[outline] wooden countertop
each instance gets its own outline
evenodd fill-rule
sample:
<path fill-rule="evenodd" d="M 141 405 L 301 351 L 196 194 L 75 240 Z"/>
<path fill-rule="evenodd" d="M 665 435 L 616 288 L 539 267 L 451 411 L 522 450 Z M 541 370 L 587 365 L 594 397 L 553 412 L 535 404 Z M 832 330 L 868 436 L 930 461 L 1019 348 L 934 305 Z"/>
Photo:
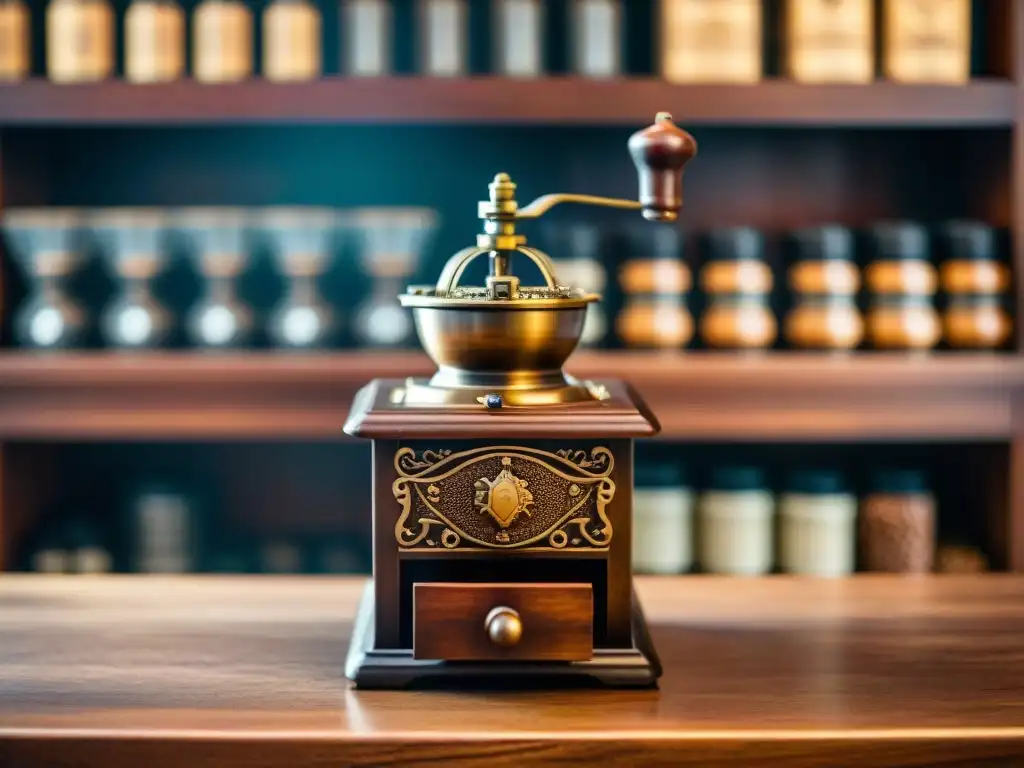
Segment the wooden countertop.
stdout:
<path fill-rule="evenodd" d="M 0 577 L 0 766 L 59 765 L 148 768 L 239 766 L 250 768 L 363 765 L 519 766 L 526 764 L 653 766 L 943 766 L 1024 765 L 1024 577 L 993 575 L 978 577 L 862 577 L 832 582 L 777 577 L 752 580 L 697 577 L 640 580 L 637 586 L 667 671 L 659 691 L 480 692 L 359 692 L 348 689 L 342 663 L 361 581 L 321 578 Z"/>

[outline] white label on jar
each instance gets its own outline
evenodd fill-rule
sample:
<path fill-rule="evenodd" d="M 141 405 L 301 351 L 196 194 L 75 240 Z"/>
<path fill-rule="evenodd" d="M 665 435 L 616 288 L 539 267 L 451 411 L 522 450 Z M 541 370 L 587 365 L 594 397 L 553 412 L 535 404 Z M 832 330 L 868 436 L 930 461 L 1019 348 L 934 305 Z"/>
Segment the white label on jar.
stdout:
<path fill-rule="evenodd" d="M 268 6 L 264 14 L 264 55 L 263 74 L 270 81 L 290 81 L 315 79 L 321 72 L 321 22 L 318 10 L 307 2 L 285 2 L 277 1 Z"/>
<path fill-rule="evenodd" d="M 65 83 L 103 80 L 112 73 L 114 52 L 113 33 L 114 22 L 112 9 L 106 0 L 53 0 L 47 11 L 47 37 L 46 42 L 48 75 L 53 81 Z"/>
<path fill-rule="evenodd" d="M 762 70 L 761 35 L 761 0 L 661 0 L 662 52 L 662 75 L 668 82 L 754 82 L 761 78 Z"/>
<path fill-rule="evenodd" d="M 424 51 L 422 65 L 425 73 L 434 76 L 454 76 L 464 74 L 466 70 L 468 32 L 465 0 L 426 0 L 422 10 L 424 14 L 422 36 Z"/>
<path fill-rule="evenodd" d="M 237 330 L 236 318 L 227 307 L 211 307 L 202 315 L 201 326 L 201 334 L 203 341 L 207 344 L 215 346 L 229 343 L 234 336 Z"/>
<path fill-rule="evenodd" d="M 126 79 L 133 82 L 165 82 L 180 78 L 184 70 L 185 43 L 183 11 L 177 5 L 149 0 L 137 0 L 128 9 L 125 21 L 125 71 Z"/>
<path fill-rule="evenodd" d="M 681 573 L 689 570 L 692 566 L 693 546 L 692 494 L 683 488 L 635 488 L 633 502 L 633 539 L 632 546 L 633 570 L 637 573 L 668 574 Z"/>
<path fill-rule="evenodd" d="M 576 34 L 575 47 L 577 72 L 592 77 L 612 77 L 620 72 L 620 34 L 619 11 L 617 0 L 576 0 L 575 7 L 576 15 L 575 24 Z"/>
<path fill-rule="evenodd" d="M 874 33 L 872 0 L 788 0 L 790 47 L 789 51 L 790 73 L 795 79 L 805 82 L 867 82 L 873 78 L 874 70 L 873 42 Z"/>
<path fill-rule="evenodd" d="M 887 0 L 885 23 L 885 72 L 888 77 L 903 82 L 964 82 L 969 78 L 970 54 L 970 0 Z"/>
<path fill-rule="evenodd" d="M 233 82 L 245 79 L 252 74 L 253 27 L 251 14 L 245 5 L 235 0 L 205 0 L 195 11 L 193 24 L 195 44 L 194 63 L 194 77 L 202 82 Z"/>
<path fill-rule="evenodd" d="M 713 573 L 739 575 L 761 575 L 771 570 L 773 557 L 773 499 L 770 493 L 763 491 L 735 492 L 711 491 L 702 495 L 700 511 L 700 563 L 705 570 Z"/>
<path fill-rule="evenodd" d="M 11 81 L 23 79 L 28 75 L 29 65 L 29 16 L 26 7 L 20 2 L 7 2 L 0 5 L 0 81 Z"/>
<path fill-rule="evenodd" d="M 498 70 L 501 74 L 511 77 L 537 77 L 542 73 L 543 39 L 542 8 L 538 0 L 499 0 L 499 12 L 497 16 L 500 44 L 498 48 L 500 55 Z"/>
<path fill-rule="evenodd" d="M 390 69 L 388 61 L 390 54 L 390 16 L 388 4 L 383 0 L 346 0 L 346 44 L 349 74 L 360 76 L 379 76 L 387 74 Z"/>
<path fill-rule="evenodd" d="M 314 309 L 309 307 L 293 307 L 285 315 L 282 325 L 283 336 L 288 343 L 297 346 L 302 346 L 313 342 L 321 329 L 320 317 Z"/>

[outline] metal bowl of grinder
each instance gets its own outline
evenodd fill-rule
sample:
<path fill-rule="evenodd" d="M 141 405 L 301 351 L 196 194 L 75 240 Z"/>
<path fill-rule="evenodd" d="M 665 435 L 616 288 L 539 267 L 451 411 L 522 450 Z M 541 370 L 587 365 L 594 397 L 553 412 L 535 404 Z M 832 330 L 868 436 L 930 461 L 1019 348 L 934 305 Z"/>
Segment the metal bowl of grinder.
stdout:
<path fill-rule="evenodd" d="M 452 282 L 439 281 L 438 286 L 411 287 L 400 299 L 403 306 L 411 308 L 417 333 L 424 349 L 439 368 L 428 384 L 434 390 L 470 390 L 480 394 L 499 390 L 521 404 L 560 403 L 594 399 L 585 386 L 565 374 L 561 368 L 580 342 L 583 330 L 587 305 L 599 296 L 557 284 L 551 262 L 536 250 L 529 255 L 541 262 L 547 285 L 539 287 L 516 287 L 514 298 L 496 300 L 493 293 L 482 287 L 452 287 Z"/>

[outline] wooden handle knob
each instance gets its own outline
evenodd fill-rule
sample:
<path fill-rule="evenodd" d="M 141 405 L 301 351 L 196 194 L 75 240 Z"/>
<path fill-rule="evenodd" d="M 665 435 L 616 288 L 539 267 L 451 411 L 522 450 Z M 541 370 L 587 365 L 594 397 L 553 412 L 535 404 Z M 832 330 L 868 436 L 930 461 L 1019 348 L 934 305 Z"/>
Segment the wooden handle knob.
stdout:
<path fill-rule="evenodd" d="M 520 616 L 514 609 L 504 606 L 499 606 L 490 611 L 485 620 L 485 627 L 490 641 L 495 645 L 503 647 L 510 647 L 516 645 L 521 640 L 523 628 Z"/>
<path fill-rule="evenodd" d="M 653 221 L 675 221 L 682 206 L 682 176 L 684 165 L 697 153 L 697 144 L 691 135 L 674 124 L 670 114 L 663 112 L 658 114 L 653 125 L 636 133 L 629 139 L 628 148 L 639 175 L 639 200 L 644 218 Z"/>

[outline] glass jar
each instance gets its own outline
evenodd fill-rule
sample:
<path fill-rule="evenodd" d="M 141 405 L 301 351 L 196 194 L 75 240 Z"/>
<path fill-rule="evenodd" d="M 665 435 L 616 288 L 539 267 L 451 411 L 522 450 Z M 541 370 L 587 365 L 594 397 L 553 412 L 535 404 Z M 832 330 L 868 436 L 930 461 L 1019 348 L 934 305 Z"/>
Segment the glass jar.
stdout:
<path fill-rule="evenodd" d="M 634 572 L 644 574 L 676 574 L 690 571 L 693 559 L 693 494 L 687 486 L 683 469 L 677 465 L 661 462 L 637 461 L 634 470 L 632 559 Z"/>
<path fill-rule="evenodd" d="M 203 0 L 195 9 L 193 16 L 193 76 L 197 81 L 213 83 L 241 81 L 251 76 L 253 68 L 253 19 L 250 11 L 242 0 Z"/>
<path fill-rule="evenodd" d="M 970 77 L 971 19 L 971 0 L 887 0 L 883 5 L 883 70 L 885 77 L 895 81 L 907 83 L 966 83 Z"/>
<path fill-rule="evenodd" d="M 628 347 L 675 349 L 687 346 L 693 338 L 693 319 L 686 302 L 692 285 L 691 270 L 682 257 L 683 234 L 679 229 L 669 226 L 645 227 L 638 231 L 638 252 L 647 251 L 650 256 L 630 259 L 619 270 L 619 282 L 625 295 L 625 303 L 616 318 L 616 329 L 618 335 Z"/>
<path fill-rule="evenodd" d="M 585 77 L 600 78 L 614 77 L 621 73 L 622 23 L 622 6 L 620 0 L 574 0 L 572 8 L 574 37 L 573 37 L 574 70 Z"/>
<path fill-rule="evenodd" d="M 183 76 L 185 59 L 185 19 L 183 10 L 175 0 L 134 0 L 126 12 L 125 21 L 125 79 L 137 83 L 152 83 L 173 81 Z"/>
<path fill-rule="evenodd" d="M 263 15 L 263 75 L 268 81 L 281 82 L 311 80 L 318 77 L 322 71 L 321 17 L 316 5 L 308 0 L 274 0 L 265 9 Z"/>
<path fill-rule="evenodd" d="M 702 82 L 754 83 L 762 78 L 762 0 L 660 0 L 661 72 L 664 79 L 671 83 Z"/>
<path fill-rule="evenodd" d="M 765 487 L 763 474 L 759 469 L 750 467 L 717 467 L 713 471 L 709 488 L 701 495 L 699 502 L 699 562 L 704 570 L 712 573 L 749 576 L 766 574 L 773 568 L 773 548 L 774 500 L 770 491 Z"/>
<path fill-rule="evenodd" d="M 901 573 L 926 573 L 932 570 L 935 552 L 936 531 L 935 526 L 936 511 L 934 498 L 927 488 L 924 474 L 917 471 L 894 470 L 876 472 L 871 479 L 871 491 L 863 500 L 860 521 L 861 554 L 864 567 L 867 571 Z"/>
<path fill-rule="evenodd" d="M 346 71 L 349 75 L 364 77 L 377 77 L 389 74 L 392 68 L 392 28 L 392 8 L 389 0 L 345 0 L 343 8 L 343 31 Z"/>
<path fill-rule="evenodd" d="M 870 295 L 870 308 L 866 319 L 867 335 L 872 345 L 878 349 L 929 350 L 937 344 L 941 335 L 941 325 L 934 304 L 938 278 L 935 268 L 929 259 L 926 232 L 920 225 L 906 222 L 885 222 L 875 226 L 872 233 L 875 245 L 875 257 L 865 270 L 865 279 Z"/>
<path fill-rule="evenodd" d="M 419 0 L 420 55 L 420 71 L 432 77 L 454 77 L 466 75 L 468 69 L 468 46 L 469 38 L 467 0 Z"/>
<path fill-rule="evenodd" d="M 53 81 L 59 83 L 91 82 L 105 79 L 113 75 L 114 61 L 114 16 L 112 7 L 108 0 L 51 0 L 46 17 L 46 55 L 48 76 Z"/>
<path fill-rule="evenodd" d="M 506 77 L 531 78 L 542 76 L 545 68 L 544 62 L 545 9 L 540 0 L 494 0 L 494 24 L 493 39 L 498 43 L 493 47 L 496 55 L 495 69 L 497 73 Z"/>
<path fill-rule="evenodd" d="M 845 490 L 840 473 L 828 471 L 801 471 L 793 474 L 789 479 L 786 491 L 780 496 L 779 505 L 780 525 L 780 557 L 782 569 L 789 573 L 808 576 L 835 577 L 846 575 L 853 571 L 856 547 L 856 522 L 857 498 Z"/>
<path fill-rule="evenodd" d="M 1009 269 L 996 258 L 993 228 L 979 222 L 955 221 L 947 224 L 943 231 L 947 257 L 941 266 L 940 283 L 949 300 L 944 315 L 944 337 L 951 347 L 963 349 L 997 349 L 1009 339 L 1013 323 L 1006 307 L 1011 280 Z"/>
<path fill-rule="evenodd" d="M 793 347 L 808 349 L 851 350 L 859 344 L 863 335 L 863 320 L 856 306 L 856 295 L 860 285 L 860 275 L 853 258 L 852 237 L 847 229 L 837 226 L 822 226 L 798 231 L 795 235 L 797 246 L 797 260 L 790 268 L 788 277 L 795 304 L 787 316 L 784 327 L 785 340 Z"/>
<path fill-rule="evenodd" d="M 874 0 L 790 0 L 786 4 L 785 29 L 786 44 L 785 57 L 787 74 L 793 80 L 804 83 L 868 83 L 874 79 Z"/>
<path fill-rule="evenodd" d="M 577 224 L 569 227 L 566 232 L 569 257 L 555 261 L 557 277 L 561 283 L 582 289 L 588 293 L 600 294 L 604 291 L 607 279 L 606 271 L 601 259 L 601 236 L 597 227 L 589 224 Z M 588 347 L 600 344 L 607 334 L 607 319 L 603 306 L 598 302 L 593 302 L 587 305 L 585 324 L 580 341 L 581 346 Z"/>
<path fill-rule="evenodd" d="M 12 82 L 24 79 L 30 74 L 30 17 L 28 9 L 22 0 L 0 0 L 0 82 Z"/>
<path fill-rule="evenodd" d="M 701 337 L 709 347 L 731 349 L 761 349 L 773 345 L 777 334 L 777 323 L 770 307 L 770 297 L 773 286 L 772 271 L 764 259 L 762 234 L 748 227 L 718 229 L 710 233 L 710 257 L 701 270 L 701 287 L 707 298 L 707 305 L 700 322 Z"/>

